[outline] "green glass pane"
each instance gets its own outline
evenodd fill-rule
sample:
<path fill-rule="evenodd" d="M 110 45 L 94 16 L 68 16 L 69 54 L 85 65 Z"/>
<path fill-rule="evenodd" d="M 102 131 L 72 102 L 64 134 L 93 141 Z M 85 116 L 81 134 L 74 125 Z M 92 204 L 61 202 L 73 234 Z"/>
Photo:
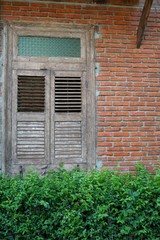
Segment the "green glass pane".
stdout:
<path fill-rule="evenodd" d="M 38 57 L 42 56 L 53 57 L 69 57 L 80 58 L 81 54 L 80 38 L 62 38 L 42 37 L 22 36 L 18 36 L 18 56 L 33 56 Z"/>

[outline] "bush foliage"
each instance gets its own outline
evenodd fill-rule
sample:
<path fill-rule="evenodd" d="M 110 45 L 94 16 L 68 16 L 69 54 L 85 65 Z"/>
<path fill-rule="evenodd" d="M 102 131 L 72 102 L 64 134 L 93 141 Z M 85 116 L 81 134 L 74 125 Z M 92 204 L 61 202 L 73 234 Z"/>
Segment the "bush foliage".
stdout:
<path fill-rule="evenodd" d="M 22 178 L 18 176 L 13 177 L 3 176 L 0 177 L 0 239 L 9 240 L 20 240 L 24 239 L 41 240 L 45 239 L 50 240 L 77 240 L 81 239 L 102 240 L 160 240 L 160 173 L 159 169 L 153 176 L 142 167 L 139 167 L 137 174 L 123 174 L 116 172 L 111 172 L 106 170 L 100 171 L 85 172 L 77 169 L 69 172 L 62 169 L 58 171 L 53 171 L 42 177 L 37 173 L 32 172 L 28 173 Z"/>

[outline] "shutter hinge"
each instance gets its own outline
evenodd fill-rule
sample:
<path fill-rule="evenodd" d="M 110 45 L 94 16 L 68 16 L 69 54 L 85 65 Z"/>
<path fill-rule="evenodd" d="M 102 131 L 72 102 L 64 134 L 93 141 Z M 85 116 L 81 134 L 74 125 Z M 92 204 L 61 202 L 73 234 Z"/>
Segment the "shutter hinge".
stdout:
<path fill-rule="evenodd" d="M 45 71 L 49 69 L 46 68 L 42 68 L 39 70 Z"/>
<path fill-rule="evenodd" d="M 24 170 L 23 166 L 19 166 L 19 174 L 22 179 L 23 177 Z"/>
<path fill-rule="evenodd" d="M 88 81 L 86 81 L 86 82 L 85 85 L 86 83 L 86 88 L 88 88 Z"/>

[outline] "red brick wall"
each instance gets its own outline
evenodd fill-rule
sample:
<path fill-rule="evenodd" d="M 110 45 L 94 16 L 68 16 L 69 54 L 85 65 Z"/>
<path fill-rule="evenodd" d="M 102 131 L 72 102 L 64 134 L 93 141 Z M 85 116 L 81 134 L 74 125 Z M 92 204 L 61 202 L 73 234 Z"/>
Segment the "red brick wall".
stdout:
<path fill-rule="evenodd" d="M 137 6 L 143 5 L 145 1 L 133 1 L 131 6 L 114 6 L 113 4 L 122 4 L 122 1 L 108 1 L 113 5 L 104 5 L 70 4 L 47 2 L 15 2 L 5 1 L 1 2 L 1 12 L 3 20 L 32 21 L 47 21 L 97 25 L 97 30 L 95 42 L 96 66 L 98 67 L 96 81 L 96 93 L 97 97 L 96 102 L 96 128 L 97 132 L 96 141 L 97 161 L 102 162 L 103 166 L 108 166 L 111 170 L 115 167 L 124 171 L 132 171 L 136 162 L 142 162 L 150 169 L 154 166 L 158 165 L 160 161 L 160 27 L 159 0 L 155 1 L 149 17 L 142 44 L 140 49 L 136 49 L 136 33 L 142 9 L 143 8 Z M 125 1 L 127 4 L 131 1 Z"/>

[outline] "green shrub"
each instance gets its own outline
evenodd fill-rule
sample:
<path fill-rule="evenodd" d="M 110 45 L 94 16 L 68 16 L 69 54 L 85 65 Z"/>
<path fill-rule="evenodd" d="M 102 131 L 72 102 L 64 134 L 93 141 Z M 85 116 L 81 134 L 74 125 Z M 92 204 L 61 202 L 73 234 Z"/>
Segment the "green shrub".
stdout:
<path fill-rule="evenodd" d="M 84 171 L 74 170 L 69 172 L 64 170 L 57 171 L 52 171 L 42 178 L 38 173 L 27 173 L 22 179 L 18 176 L 13 177 L 3 176 L 0 177 L 0 239 L 7 240 L 15 240 L 30 239 L 41 240 L 45 239 L 50 240 L 77 240 L 81 239 L 102 240 L 160 240 L 160 170 L 153 175 L 146 171 L 143 167 L 139 167 L 138 171 L 136 175 L 126 174 L 121 174 L 116 172 L 102 171 L 82 172 Z"/>

